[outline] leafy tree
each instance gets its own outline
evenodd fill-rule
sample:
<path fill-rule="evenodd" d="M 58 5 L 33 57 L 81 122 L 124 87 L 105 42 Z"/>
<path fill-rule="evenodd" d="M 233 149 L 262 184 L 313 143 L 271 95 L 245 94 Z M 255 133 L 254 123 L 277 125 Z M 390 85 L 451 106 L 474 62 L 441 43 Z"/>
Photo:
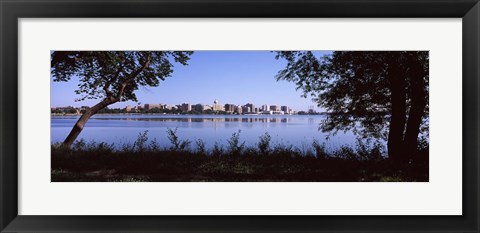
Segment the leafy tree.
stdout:
<path fill-rule="evenodd" d="M 55 82 L 61 82 L 68 81 L 73 77 L 79 77 L 78 89 L 74 92 L 81 96 L 75 101 L 81 101 L 87 99 L 98 99 L 101 101 L 90 108 L 80 117 L 63 143 L 64 146 L 70 147 L 82 130 L 89 118 L 101 110 L 114 103 L 132 100 L 137 101 L 135 92 L 141 86 L 147 86 L 154 87 L 159 85 L 160 81 L 172 75 L 173 69 L 173 61 L 186 66 L 192 52 L 176 51 L 63 51 L 56 51 L 51 54 L 51 73 Z"/>
<path fill-rule="evenodd" d="M 417 149 L 417 142 L 422 123 L 428 120 L 428 81 L 429 53 L 424 51 L 384 52 L 336 51 L 329 55 L 318 57 L 310 51 L 284 51 L 276 53 L 276 59 L 283 59 L 287 61 L 285 68 L 279 71 L 276 77 L 277 80 L 288 80 L 296 83 L 297 89 L 303 90 L 303 97 L 311 96 L 318 106 L 326 109 L 329 114 L 321 124 L 320 129 L 324 132 L 334 133 L 351 130 L 357 135 L 364 138 L 383 138 L 387 140 L 389 158 L 400 163 L 409 161 Z"/>

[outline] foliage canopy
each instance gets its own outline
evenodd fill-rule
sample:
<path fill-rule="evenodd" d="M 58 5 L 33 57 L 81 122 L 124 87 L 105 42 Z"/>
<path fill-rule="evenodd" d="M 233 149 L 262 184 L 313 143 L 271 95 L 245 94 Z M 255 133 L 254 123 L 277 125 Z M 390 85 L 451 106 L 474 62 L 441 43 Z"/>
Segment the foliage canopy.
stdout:
<path fill-rule="evenodd" d="M 334 134 L 338 132 L 351 130 L 361 137 L 388 138 L 388 128 L 392 115 L 392 91 L 399 88 L 401 93 L 405 92 L 406 115 L 411 107 L 412 99 L 414 95 L 414 84 L 418 83 L 418 78 L 422 79 L 420 83 L 425 103 L 422 113 L 423 125 L 427 124 L 428 116 L 428 75 L 429 53 L 424 51 L 396 51 L 392 52 L 386 51 L 336 51 L 322 57 L 317 56 L 311 51 L 278 51 L 275 59 L 286 59 L 286 66 L 276 74 L 276 80 L 285 80 L 294 82 L 298 89 L 302 89 L 304 97 L 310 96 L 317 104 L 329 113 L 326 119 L 319 128 L 324 132 L 330 132 Z"/>
<path fill-rule="evenodd" d="M 186 66 L 190 55 L 194 52 L 168 51 L 158 51 L 154 52 L 150 51 L 56 51 L 52 53 L 51 66 L 55 82 L 68 81 L 74 76 L 80 77 L 78 88 L 75 93 L 82 96 L 76 100 L 113 98 L 118 101 L 138 101 L 135 92 L 140 86 L 147 86 L 154 87 L 159 85 L 160 81 L 172 75 L 173 67 L 172 60 Z"/>

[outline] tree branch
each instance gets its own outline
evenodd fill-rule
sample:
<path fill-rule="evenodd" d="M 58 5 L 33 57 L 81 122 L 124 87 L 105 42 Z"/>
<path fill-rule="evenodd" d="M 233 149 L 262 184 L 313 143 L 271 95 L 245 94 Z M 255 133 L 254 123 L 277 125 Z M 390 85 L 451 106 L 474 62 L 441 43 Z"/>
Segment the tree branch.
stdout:
<path fill-rule="evenodd" d="M 151 55 L 148 55 L 147 60 L 144 65 L 130 74 L 128 78 L 121 83 L 119 91 L 117 92 L 116 101 L 119 101 L 124 92 L 127 85 L 137 76 L 145 69 L 150 65 L 151 59 Z"/>
<path fill-rule="evenodd" d="M 107 96 L 107 98 L 112 96 L 112 94 L 110 90 L 109 89 L 110 86 L 114 80 L 116 80 L 123 69 L 124 67 L 124 65 L 121 65 L 118 69 L 115 75 L 107 81 L 103 89 L 105 92 Z"/>

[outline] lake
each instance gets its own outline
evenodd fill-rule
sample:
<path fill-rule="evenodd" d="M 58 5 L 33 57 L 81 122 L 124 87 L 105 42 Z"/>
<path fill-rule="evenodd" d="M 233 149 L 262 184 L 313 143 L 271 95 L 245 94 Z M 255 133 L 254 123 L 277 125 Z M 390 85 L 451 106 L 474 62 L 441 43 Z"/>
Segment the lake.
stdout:
<path fill-rule="evenodd" d="M 171 146 L 167 136 L 167 129 L 177 129 L 177 134 L 180 139 L 188 139 L 193 142 L 191 147 L 195 147 L 195 140 L 200 139 L 204 141 L 207 148 L 212 149 L 215 142 L 225 145 L 233 133 L 240 131 L 240 140 L 245 142 L 246 146 L 255 146 L 260 136 L 268 132 L 272 139 L 272 144 L 292 145 L 301 149 L 310 148 L 314 139 L 326 143 L 327 149 L 335 149 L 343 145 L 355 146 L 355 136 L 351 133 L 339 133 L 325 142 L 325 134 L 318 130 L 319 124 L 326 117 L 321 115 L 180 115 L 124 114 L 120 115 L 94 115 L 87 123 L 77 140 L 82 138 L 87 141 L 106 142 L 121 145 L 125 143 L 133 144 L 139 134 L 147 130 L 149 139 L 155 138 L 162 147 Z M 63 141 L 69 133 L 79 116 L 51 116 L 51 137 L 52 143 Z"/>

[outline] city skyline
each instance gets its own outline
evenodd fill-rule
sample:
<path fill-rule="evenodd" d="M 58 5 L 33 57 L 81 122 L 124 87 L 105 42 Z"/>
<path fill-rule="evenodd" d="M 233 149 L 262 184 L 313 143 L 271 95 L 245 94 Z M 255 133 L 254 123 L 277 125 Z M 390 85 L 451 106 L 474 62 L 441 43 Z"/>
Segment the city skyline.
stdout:
<path fill-rule="evenodd" d="M 275 54 L 269 51 L 194 51 L 188 66 L 175 66 L 173 74 L 160 83 L 160 87 L 146 88 L 140 88 L 137 92 L 138 102 L 129 101 L 112 104 L 109 108 L 124 108 L 128 105 L 132 106 L 148 104 L 160 104 L 196 103 L 211 104 L 216 98 L 223 103 L 246 104 L 244 103 L 270 104 L 281 103 L 299 111 L 307 111 L 312 105 L 317 111 L 322 111 L 309 97 L 305 98 L 301 97 L 302 92 L 296 90 L 295 84 L 287 81 L 276 81 L 275 76 L 285 63 L 284 61 L 275 59 Z M 78 79 L 73 78 L 68 82 L 57 83 L 52 81 L 51 90 L 51 107 L 72 106 L 92 106 L 100 100 L 89 100 L 74 102 L 79 96 L 74 92 L 78 84 Z M 316 51 L 316 56 L 322 56 L 328 53 L 327 51 Z"/>
<path fill-rule="evenodd" d="M 309 105 L 307 109 L 294 109 L 289 106 L 284 104 L 261 103 L 257 103 L 251 102 L 243 103 L 223 102 L 218 100 L 214 100 L 210 103 L 189 102 L 175 103 L 162 103 L 160 102 L 144 103 L 133 105 L 128 105 L 121 107 L 105 107 L 111 109 L 123 109 L 129 107 L 133 108 L 133 107 L 137 106 L 148 109 L 157 108 L 167 106 L 173 106 L 177 107 L 183 104 L 188 104 L 192 106 L 197 105 L 201 105 L 208 106 L 213 108 L 216 105 L 224 106 L 229 105 L 242 106 L 252 105 L 258 108 L 264 108 L 265 105 L 268 108 L 273 107 L 273 106 L 281 108 L 282 107 L 288 107 L 290 110 L 298 112 L 299 111 L 307 111 L 311 109 L 316 109 L 319 108 L 313 105 Z M 51 106 L 52 109 L 59 108 L 70 108 L 68 107 L 76 108 L 80 108 L 91 107 L 87 105 L 73 104 L 75 105 L 57 106 Z"/>

